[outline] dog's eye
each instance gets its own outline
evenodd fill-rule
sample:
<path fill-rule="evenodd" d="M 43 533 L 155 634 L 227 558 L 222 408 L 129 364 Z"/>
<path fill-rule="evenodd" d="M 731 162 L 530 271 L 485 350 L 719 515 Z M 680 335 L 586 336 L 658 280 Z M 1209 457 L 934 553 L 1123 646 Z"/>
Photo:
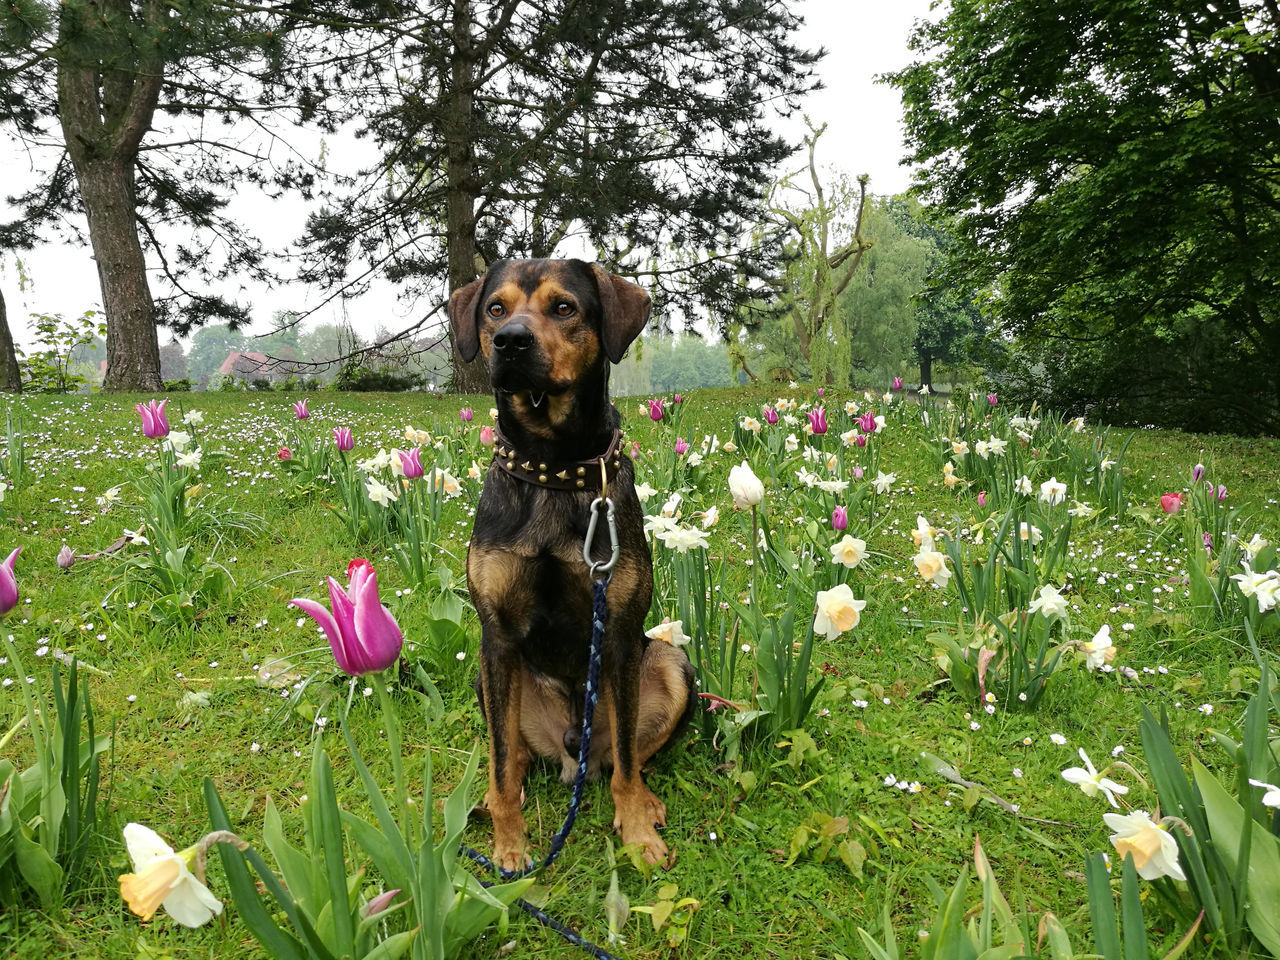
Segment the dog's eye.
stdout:
<path fill-rule="evenodd" d="M 487 311 L 490 316 L 496 318 L 500 317 L 504 314 L 505 310 L 504 306 L 499 301 L 488 305 Z"/>
<path fill-rule="evenodd" d="M 557 316 L 564 317 L 570 316 L 574 311 L 573 305 L 566 301 L 560 301 L 555 304 L 554 310 Z"/>

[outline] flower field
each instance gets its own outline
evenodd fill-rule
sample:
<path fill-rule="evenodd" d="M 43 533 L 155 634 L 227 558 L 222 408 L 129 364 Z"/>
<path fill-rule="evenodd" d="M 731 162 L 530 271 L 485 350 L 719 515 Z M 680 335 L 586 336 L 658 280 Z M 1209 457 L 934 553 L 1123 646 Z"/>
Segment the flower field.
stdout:
<path fill-rule="evenodd" d="M 391 395 L 227 393 L 10 400 L 0 450 L 3 530 L 0 599 L 8 641 L 0 652 L 0 951 L 21 958 L 585 956 L 512 905 L 519 896 L 620 957 L 1080 956 L 1280 956 L 1279 538 L 1280 442 L 1105 428 L 1003 405 L 998 398 L 826 393 L 786 386 L 619 400 L 655 562 L 651 637 L 681 646 L 696 666 L 701 706 L 686 736 L 653 760 L 647 782 L 666 803 L 674 867 L 655 871 L 613 837 L 608 783 L 591 783 L 561 859 L 534 878 L 483 889 L 457 841 L 489 853 L 492 825 L 466 810 L 483 795 L 485 730 L 473 692 L 479 632 L 462 573 L 472 515 L 494 443 L 489 399 Z M 524 811 L 539 858 L 564 817 L 571 793 L 550 765 L 530 772 Z"/>

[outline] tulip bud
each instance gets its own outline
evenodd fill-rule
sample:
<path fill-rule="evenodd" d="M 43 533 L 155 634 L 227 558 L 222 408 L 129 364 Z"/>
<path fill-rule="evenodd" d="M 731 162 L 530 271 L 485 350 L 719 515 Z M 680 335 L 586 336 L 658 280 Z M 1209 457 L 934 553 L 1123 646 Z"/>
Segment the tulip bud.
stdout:
<path fill-rule="evenodd" d="M 735 509 L 743 509 L 756 506 L 762 502 L 764 494 L 763 484 L 754 473 L 745 459 L 740 465 L 730 469 L 728 480 L 729 489 L 734 502 Z"/>
<path fill-rule="evenodd" d="M 650 417 L 654 422 L 658 422 L 662 420 L 664 415 L 664 402 L 662 398 L 657 398 L 648 401 L 648 413 Z"/>
<path fill-rule="evenodd" d="M 1181 494 L 1175 493 L 1171 493 L 1160 496 L 1160 502 L 1161 508 L 1166 514 L 1171 515 L 1175 514 L 1183 507 L 1183 502 Z"/>
<path fill-rule="evenodd" d="M 1225 500 L 1227 496 L 1227 488 L 1223 485 L 1219 484 L 1217 488 L 1216 495 L 1217 502 L 1221 502 Z"/>
<path fill-rule="evenodd" d="M 459 410 L 460 419 L 464 422 L 472 422 L 474 415 L 473 408 L 465 407 Z"/>
<path fill-rule="evenodd" d="M 824 397 L 824 388 L 820 387 L 817 390 L 817 395 L 820 399 Z"/>
<path fill-rule="evenodd" d="M 398 451 L 404 478 L 410 480 L 419 478 L 423 475 L 424 469 L 420 461 L 420 448 L 416 447 L 408 451 Z"/>
<path fill-rule="evenodd" d="M 292 452 L 286 445 L 279 448 L 277 455 L 278 460 L 283 461 L 288 461 L 292 459 Z"/>
<path fill-rule="evenodd" d="M 69 546 L 63 545 L 56 557 L 57 566 L 61 569 L 68 570 L 74 565 L 76 558 L 74 553 Z"/>
<path fill-rule="evenodd" d="M 485 446 L 493 446 L 495 442 L 495 431 L 491 426 L 485 425 L 480 428 L 479 437 L 481 444 Z"/>
<path fill-rule="evenodd" d="M 848 523 L 847 508 L 844 506 L 838 506 L 834 508 L 831 519 L 832 528 L 837 531 L 843 531 L 847 529 Z"/>
<path fill-rule="evenodd" d="M 683 403 L 684 399 L 683 395 L 679 394 L 674 394 L 672 401 L 675 404 L 679 404 Z"/>
<path fill-rule="evenodd" d="M 1198 463 L 1193 467 L 1192 478 L 1193 482 L 1198 483 L 1205 477 L 1206 469 L 1202 463 Z"/>
<path fill-rule="evenodd" d="M 987 504 L 987 493 L 985 490 L 979 492 L 977 496 L 977 502 L 979 507 L 985 508 Z"/>

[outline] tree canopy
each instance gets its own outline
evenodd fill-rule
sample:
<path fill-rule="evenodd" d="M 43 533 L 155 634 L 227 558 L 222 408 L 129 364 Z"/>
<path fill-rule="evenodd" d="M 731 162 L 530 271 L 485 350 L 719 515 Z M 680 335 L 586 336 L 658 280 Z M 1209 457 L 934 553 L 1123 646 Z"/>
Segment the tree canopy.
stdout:
<path fill-rule="evenodd" d="M 911 160 L 921 165 L 917 190 L 956 221 L 956 242 L 950 252 L 950 281 L 963 291 L 985 294 L 987 310 L 1012 346 L 1009 388 L 1117 417 L 1207 429 L 1280 429 L 1280 42 L 1280 6 L 1273 0 L 955 0 L 939 23 L 921 23 L 911 42 L 918 61 L 889 78 L 903 95 Z"/>

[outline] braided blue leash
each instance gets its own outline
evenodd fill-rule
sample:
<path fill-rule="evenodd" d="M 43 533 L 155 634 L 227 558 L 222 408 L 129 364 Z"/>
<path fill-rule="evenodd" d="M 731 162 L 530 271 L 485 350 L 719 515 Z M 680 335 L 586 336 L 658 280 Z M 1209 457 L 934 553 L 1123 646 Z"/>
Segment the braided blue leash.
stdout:
<path fill-rule="evenodd" d="M 542 863 L 517 871 L 500 870 L 488 857 L 466 846 L 461 847 L 462 853 L 488 870 L 497 872 L 506 881 L 522 878 L 551 865 L 558 857 L 577 818 L 587 777 L 593 719 L 598 697 L 606 617 L 606 594 L 608 578 L 593 580 L 593 627 L 589 653 L 588 671 L 583 709 L 578 769 L 567 815 L 560 829 L 551 840 L 548 852 Z M 564 939 L 600 960 L 619 960 L 611 954 L 587 940 L 570 927 L 556 920 L 534 905 L 523 899 L 516 899 L 514 903 L 544 925 L 560 934 Z M 494 881 L 480 880 L 484 887 L 492 886 Z"/>

